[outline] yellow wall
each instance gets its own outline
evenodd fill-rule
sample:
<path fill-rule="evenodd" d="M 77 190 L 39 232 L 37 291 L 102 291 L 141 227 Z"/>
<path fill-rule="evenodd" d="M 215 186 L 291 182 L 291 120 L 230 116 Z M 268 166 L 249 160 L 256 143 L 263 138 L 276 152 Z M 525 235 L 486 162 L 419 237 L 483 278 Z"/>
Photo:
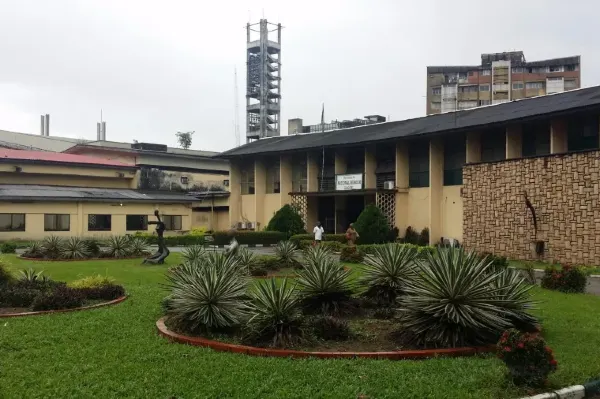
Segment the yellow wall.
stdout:
<path fill-rule="evenodd" d="M 40 185 L 57 186 L 80 187 L 108 188 L 119 189 L 131 189 L 132 179 L 118 178 L 81 177 L 75 176 L 40 175 L 28 175 L 0 173 L 0 184 L 23 184 Z"/>
<path fill-rule="evenodd" d="M 408 215 L 407 220 L 407 225 L 420 232 L 424 228 L 429 227 L 429 187 L 424 188 L 410 188 L 408 191 L 408 201 L 407 211 Z"/>
<path fill-rule="evenodd" d="M 285 194 L 265 194 L 263 202 L 264 211 L 263 212 L 263 221 L 259 220 L 261 230 L 265 228 L 275 213 L 281 208 L 280 203 L 281 205 L 281 198 Z M 285 196 L 289 197 L 286 192 Z"/>
<path fill-rule="evenodd" d="M 442 192 L 441 224 L 442 224 L 441 236 L 447 238 L 453 238 L 459 240 L 462 244 L 463 230 L 463 201 L 461 195 L 462 186 L 444 186 Z"/>
<path fill-rule="evenodd" d="M 229 222 L 229 212 L 225 210 L 212 211 L 209 209 L 205 210 L 199 211 L 192 211 L 192 229 L 197 228 L 204 228 L 207 230 L 220 231 L 224 231 L 230 229 Z"/>
<path fill-rule="evenodd" d="M 248 222 L 256 222 L 255 205 L 255 195 L 241 195 L 241 210 L 240 212 L 241 216 L 239 221 Z"/>

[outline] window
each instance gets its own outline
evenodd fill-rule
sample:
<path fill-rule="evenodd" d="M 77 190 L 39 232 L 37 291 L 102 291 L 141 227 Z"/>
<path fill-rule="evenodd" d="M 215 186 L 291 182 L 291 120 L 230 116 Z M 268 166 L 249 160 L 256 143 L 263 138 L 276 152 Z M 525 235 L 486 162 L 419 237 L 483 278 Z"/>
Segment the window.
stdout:
<path fill-rule="evenodd" d="M 307 192 L 307 158 L 306 154 L 299 156 L 294 156 L 292 159 L 292 192 Z"/>
<path fill-rule="evenodd" d="M 468 74 L 468 76 L 473 76 L 474 75 L 474 71 L 469 71 Z"/>
<path fill-rule="evenodd" d="M 252 163 L 251 165 L 247 165 L 241 168 L 241 195 L 250 194 L 255 194 L 255 185 L 254 166 Z"/>
<path fill-rule="evenodd" d="M 466 80 L 467 78 L 467 74 L 465 73 L 459 73 L 458 75 L 458 79 L 461 80 Z"/>
<path fill-rule="evenodd" d="M 188 176 L 181 176 L 180 179 L 181 184 L 185 185 L 189 184 L 189 180 Z"/>
<path fill-rule="evenodd" d="M 516 68 L 512 68 L 512 73 L 515 74 L 519 74 L 524 73 L 524 68 L 520 67 L 514 67 Z"/>
<path fill-rule="evenodd" d="M 441 95 L 441 87 L 433 87 L 432 90 L 432 95 Z"/>
<path fill-rule="evenodd" d="M 549 72 L 562 72 L 564 71 L 564 67 L 562 66 L 550 66 L 549 68 Z"/>
<path fill-rule="evenodd" d="M 515 90 L 520 90 L 524 89 L 524 86 L 523 82 L 512 83 L 512 89 Z"/>
<path fill-rule="evenodd" d="M 166 230 L 172 231 L 181 230 L 182 230 L 182 216 L 180 215 L 164 215 L 163 214 L 162 219 L 165 225 Z"/>
<path fill-rule="evenodd" d="M 441 108 L 441 102 L 431 102 L 430 108 L 433 110 L 440 110 Z"/>
<path fill-rule="evenodd" d="M 352 148 L 347 150 L 346 157 L 346 174 L 364 174 L 365 154 L 365 149 L 361 147 L 356 148 Z"/>
<path fill-rule="evenodd" d="M 575 79 L 571 79 L 569 80 L 565 80 L 564 83 L 564 88 L 565 90 L 569 90 L 577 88 L 577 82 Z"/>
<path fill-rule="evenodd" d="M 458 185 L 462 185 L 462 168 L 466 161 L 466 140 L 464 136 L 460 137 L 461 138 L 455 137 L 444 141 L 444 166 L 443 183 L 445 186 Z"/>
<path fill-rule="evenodd" d="M 0 214 L 0 231 L 25 231 L 25 214 L 11 214 L 5 213 L 7 214 Z"/>
<path fill-rule="evenodd" d="M 429 187 L 429 141 L 422 141 L 420 142 L 415 142 L 410 144 L 409 153 L 409 187 Z"/>
<path fill-rule="evenodd" d="M 527 82 L 525 87 L 527 88 L 525 89 L 537 89 L 537 90 L 545 88 L 544 87 L 544 83 L 542 82 Z"/>
<path fill-rule="evenodd" d="M 272 159 L 269 163 L 266 170 L 267 175 L 266 176 L 266 193 L 280 193 L 280 159 Z"/>
<path fill-rule="evenodd" d="M 88 231 L 111 231 L 111 215 L 107 215 L 90 214 L 88 217 Z"/>
<path fill-rule="evenodd" d="M 44 214 L 44 231 L 70 231 L 70 214 Z"/>
<path fill-rule="evenodd" d="M 458 109 L 461 110 L 468 109 L 472 108 L 477 107 L 478 103 L 477 101 L 461 101 L 459 102 L 458 103 Z"/>
<path fill-rule="evenodd" d="M 489 93 L 490 89 L 490 85 L 488 84 L 484 84 L 486 85 L 480 85 L 479 87 L 479 91 L 481 92 L 488 91 Z"/>
<path fill-rule="evenodd" d="M 505 129 L 498 129 L 496 130 L 488 131 L 483 133 L 481 139 L 481 158 L 482 162 L 491 162 L 504 160 L 506 156 L 506 144 Z"/>
<path fill-rule="evenodd" d="M 491 104 L 491 100 L 479 100 L 479 104 L 480 106 L 489 105 Z"/>
<path fill-rule="evenodd" d="M 560 81 L 564 78 L 562 77 L 548 77 L 547 80 L 550 81 Z"/>
<path fill-rule="evenodd" d="M 148 230 L 148 215 L 126 215 L 126 231 L 144 231 Z"/>
<path fill-rule="evenodd" d="M 466 93 L 473 92 L 477 92 L 478 90 L 478 86 L 476 85 L 473 85 L 469 86 L 460 86 L 459 88 L 459 92 Z"/>
<path fill-rule="evenodd" d="M 526 157 L 529 156 L 537 156 L 550 154 L 550 125 L 547 121 L 543 123 L 532 123 L 523 125 L 522 132 L 522 156 Z"/>
<path fill-rule="evenodd" d="M 577 71 L 579 68 L 577 64 L 572 64 L 574 65 L 567 65 L 565 68 L 566 71 L 570 72 Z"/>
<path fill-rule="evenodd" d="M 577 151 L 593 149 L 597 149 L 599 146 L 599 124 L 598 117 L 594 116 L 589 116 L 585 117 L 571 118 L 568 122 L 568 151 Z"/>
<path fill-rule="evenodd" d="M 492 75 L 491 74 L 491 70 L 489 69 L 485 69 L 481 71 L 481 75 L 486 76 Z"/>

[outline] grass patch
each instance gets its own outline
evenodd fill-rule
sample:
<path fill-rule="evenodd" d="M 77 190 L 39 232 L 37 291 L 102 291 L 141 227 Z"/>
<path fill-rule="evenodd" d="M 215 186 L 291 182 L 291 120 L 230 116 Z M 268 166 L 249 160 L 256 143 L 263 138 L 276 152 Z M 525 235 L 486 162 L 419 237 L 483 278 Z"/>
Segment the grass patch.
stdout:
<path fill-rule="evenodd" d="M 524 269 L 531 265 L 535 269 L 544 269 L 551 266 L 555 267 L 558 269 L 562 269 L 562 266 L 559 264 L 555 264 L 548 262 L 534 261 L 509 260 L 509 266 L 521 269 Z M 600 275 L 600 267 L 594 266 L 581 266 L 581 269 L 588 275 Z"/>
<path fill-rule="evenodd" d="M 394 397 L 447 398 L 506 398 L 523 396 L 525 392 L 508 385 L 504 379 L 505 367 L 495 356 L 417 361 L 330 360 L 298 360 L 250 357 L 170 343 L 156 334 L 154 324 L 161 315 L 160 302 L 165 293 L 159 284 L 163 282 L 166 269 L 179 261 L 179 254 L 173 252 L 165 265 L 152 266 L 140 265 L 141 260 L 77 262 L 30 262 L 6 255 L 15 269 L 34 267 L 57 280 L 72 281 L 84 276 L 99 274 L 113 276 L 131 295 L 128 300 L 116 306 L 95 310 L 65 314 L 0 320 L 0 397 L 13 398 L 74 397 L 181 398 L 203 397 L 290 398 L 323 397 L 354 398 L 361 395 L 371 398 Z M 598 313 L 600 298 L 589 295 L 567 294 L 535 289 L 535 299 L 541 301 L 538 313 L 543 320 L 544 334 L 559 363 L 559 370 L 549 379 L 553 388 L 582 383 L 600 373 L 600 320 Z M 352 265 L 357 274 L 361 266 Z"/>

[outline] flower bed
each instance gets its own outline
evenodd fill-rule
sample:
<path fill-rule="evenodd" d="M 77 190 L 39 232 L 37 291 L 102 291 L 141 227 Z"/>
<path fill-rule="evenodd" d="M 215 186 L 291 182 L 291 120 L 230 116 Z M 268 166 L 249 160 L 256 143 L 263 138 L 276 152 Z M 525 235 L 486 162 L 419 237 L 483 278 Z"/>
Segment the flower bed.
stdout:
<path fill-rule="evenodd" d="M 126 294 L 118 298 L 107 302 L 103 302 L 77 308 L 57 310 L 37 311 L 24 312 L 12 313 L 0 313 L 0 318 L 7 318 L 28 316 L 41 315 L 70 312 L 95 309 L 98 308 L 117 304 L 125 301 L 128 297 Z"/>
<path fill-rule="evenodd" d="M 149 255 L 149 253 L 134 256 L 122 257 L 118 258 L 112 257 L 96 257 L 81 259 L 60 259 L 38 258 L 33 258 L 27 257 L 23 255 L 18 256 L 19 260 L 20 259 L 36 262 L 70 262 L 93 261 L 110 261 L 138 259 L 145 256 Z"/>

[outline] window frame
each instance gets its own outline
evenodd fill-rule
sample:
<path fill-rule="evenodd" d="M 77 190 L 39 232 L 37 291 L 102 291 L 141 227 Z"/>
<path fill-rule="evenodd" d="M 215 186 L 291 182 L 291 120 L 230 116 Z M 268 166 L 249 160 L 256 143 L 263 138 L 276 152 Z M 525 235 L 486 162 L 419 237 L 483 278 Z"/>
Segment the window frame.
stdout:
<path fill-rule="evenodd" d="M 256 193 L 255 182 L 255 176 L 254 163 L 251 168 L 247 166 L 241 169 L 241 174 L 240 178 L 241 182 L 241 195 L 252 195 Z"/>
<path fill-rule="evenodd" d="M 409 188 L 424 188 L 430 186 L 430 166 L 429 141 L 422 142 L 414 142 L 409 144 Z"/>
<path fill-rule="evenodd" d="M 280 193 L 281 184 L 280 179 L 281 167 L 279 159 L 275 159 L 272 163 L 268 164 L 265 171 L 266 175 L 266 194 L 276 194 Z"/>
<path fill-rule="evenodd" d="M 182 215 L 161 215 L 163 223 L 165 224 L 165 229 L 168 231 L 182 231 Z M 168 227 L 173 225 L 178 219 L 179 223 L 179 228 L 176 228 Z"/>
<path fill-rule="evenodd" d="M 516 83 L 512 83 L 512 90 L 524 90 L 525 86 L 526 85 L 522 82 L 514 82 Z M 514 87 L 517 86 L 520 85 L 520 87 Z"/>
<path fill-rule="evenodd" d="M 444 149 L 443 180 L 443 186 L 454 186 L 463 184 L 463 177 L 462 175 L 463 167 L 466 163 L 466 136 L 462 135 L 458 141 L 458 138 L 446 139 L 444 142 Z"/>
<path fill-rule="evenodd" d="M 432 95 L 441 95 L 441 90 L 442 90 L 441 86 L 435 86 L 437 87 L 432 87 Z"/>
<path fill-rule="evenodd" d="M 491 74 L 491 69 L 484 69 L 481 71 L 481 75 L 484 76 L 490 76 Z"/>
<path fill-rule="evenodd" d="M 148 215 L 142 214 L 127 214 L 126 217 L 126 231 L 147 231 L 148 229 Z M 142 228 L 140 229 L 131 229 L 130 227 L 130 223 L 129 218 L 132 217 L 138 217 L 142 218 L 142 225 L 141 223 Z"/>
<path fill-rule="evenodd" d="M 544 89 L 544 82 L 536 81 L 532 82 L 526 82 L 525 85 L 525 89 L 535 90 L 539 90 Z M 536 87 L 532 87 L 535 83 Z M 536 86 L 540 85 L 539 86 L 539 87 Z"/>
<path fill-rule="evenodd" d="M 90 231 L 112 231 L 112 214 L 88 214 L 88 221 L 87 230 Z M 104 217 L 108 217 L 108 228 L 90 228 L 90 217 L 92 217 L 93 216 L 99 217 L 98 216 Z"/>
<path fill-rule="evenodd" d="M 506 131 L 501 129 L 495 129 L 483 133 L 481 137 L 481 162 L 497 162 L 506 160 Z M 502 144 L 500 146 L 496 144 Z"/>
<path fill-rule="evenodd" d="M 490 88 L 490 84 L 480 84 L 479 87 L 479 92 L 489 92 L 491 87 Z M 487 89 L 482 89 L 485 88 Z"/>
<path fill-rule="evenodd" d="M 26 220 L 27 218 L 25 213 L 0 213 L 0 217 L 5 216 L 10 216 L 10 227 L 6 229 L 3 228 L 1 223 L 0 226 L 0 232 L 22 232 L 26 231 Z M 14 227 L 15 223 L 15 220 L 14 220 L 16 216 L 20 216 L 23 218 L 22 227 L 20 226 L 17 228 Z"/>
<path fill-rule="evenodd" d="M 57 232 L 64 231 L 70 231 L 70 214 L 44 214 L 44 231 L 53 231 Z M 67 228 L 58 228 L 59 222 L 59 217 L 64 217 L 66 216 L 67 218 Z M 58 227 L 53 229 L 48 227 L 47 224 L 47 218 L 49 218 L 50 217 L 54 217 L 54 225 Z"/>

